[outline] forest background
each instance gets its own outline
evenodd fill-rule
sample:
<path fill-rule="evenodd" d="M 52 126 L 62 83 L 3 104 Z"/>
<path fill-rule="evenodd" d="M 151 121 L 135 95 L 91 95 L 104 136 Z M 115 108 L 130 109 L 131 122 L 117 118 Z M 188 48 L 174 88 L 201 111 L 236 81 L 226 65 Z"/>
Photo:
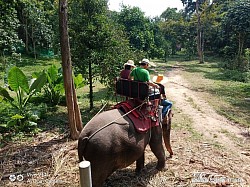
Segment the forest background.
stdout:
<path fill-rule="evenodd" d="M 74 84 L 83 125 L 87 123 L 103 106 L 105 111 L 120 100 L 114 93 L 114 81 L 127 59 L 133 59 L 137 65 L 142 58 L 148 58 L 156 63 L 157 67 L 150 70 L 152 76 L 160 73 L 168 76 L 169 81 L 166 85 L 168 98 L 173 102 L 174 117 L 172 122 L 171 141 L 174 152 L 174 158 L 167 161 L 167 170 L 154 175 L 149 172 L 155 165 L 156 159 L 150 150 L 146 148 L 146 171 L 140 176 L 135 175 L 133 165 L 118 171 L 106 181 L 106 186 L 160 186 L 195 185 L 192 181 L 197 175 L 193 173 L 200 170 L 202 174 L 225 177 L 240 185 L 249 184 L 249 161 L 250 149 L 249 145 L 250 129 L 250 72 L 249 68 L 250 54 L 250 0 L 244 0 L 180 0 L 185 8 L 179 11 L 174 8 L 167 8 L 159 17 L 149 18 L 138 7 L 122 6 L 120 12 L 109 11 L 107 0 L 69 0 L 65 7 L 68 12 L 68 28 Z M 0 180 L 0 186 L 79 186 L 79 174 L 77 152 L 77 137 L 72 137 L 67 109 L 61 49 L 59 21 L 60 3 L 66 0 L 0 0 Z M 23 181 L 20 181 L 20 176 L 24 176 Z"/>
<path fill-rule="evenodd" d="M 248 100 L 250 75 L 249 69 L 250 53 L 250 0 L 229 1 L 217 0 L 216 1 L 202 0 L 195 1 L 189 0 L 181 0 L 185 8 L 179 11 L 174 8 L 167 8 L 159 17 L 149 18 L 138 7 L 122 6 L 120 12 L 108 10 L 108 1 L 104 0 L 77 1 L 71 0 L 68 3 L 68 23 L 72 63 L 74 72 L 75 88 L 85 87 L 89 103 L 89 109 L 85 108 L 82 112 L 83 119 L 89 120 L 84 114 L 100 107 L 103 101 L 113 99 L 114 80 L 128 59 L 133 59 L 136 63 L 144 57 L 154 60 L 158 59 L 167 63 L 168 59 L 178 54 L 186 61 L 197 59 L 199 64 L 203 64 L 212 57 L 217 59 L 221 75 L 226 79 L 243 83 L 244 96 Z M 53 111 L 59 105 L 65 104 L 65 100 L 63 84 L 63 73 L 60 65 L 59 12 L 59 1 L 47 0 L 36 1 L 18 0 L 0 0 L 0 50 L 1 88 L 0 93 L 1 109 L 0 124 L 1 140 L 10 138 L 21 132 L 35 134 L 39 132 L 38 124 L 44 120 L 50 120 L 46 116 L 50 110 Z M 100 84 L 104 86 L 103 94 L 94 94 L 94 87 Z M 95 104 L 94 100 L 99 100 Z"/>

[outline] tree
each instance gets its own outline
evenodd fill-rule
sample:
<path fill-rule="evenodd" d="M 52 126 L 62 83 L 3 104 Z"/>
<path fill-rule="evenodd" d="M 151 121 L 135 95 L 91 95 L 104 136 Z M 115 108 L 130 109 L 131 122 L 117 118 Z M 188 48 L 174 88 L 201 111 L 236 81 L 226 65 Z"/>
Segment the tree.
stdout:
<path fill-rule="evenodd" d="M 168 53 L 173 55 L 176 54 L 177 49 L 177 45 L 182 45 L 183 47 L 183 42 L 185 38 L 183 38 L 184 34 L 185 34 L 184 30 L 185 30 L 183 22 L 182 14 L 181 12 L 177 12 L 177 9 L 173 8 L 167 8 L 161 15 L 161 19 L 162 17 L 164 21 L 161 22 L 163 23 L 160 23 L 161 30 L 164 35 L 165 39 L 166 40 L 167 40 L 170 46 L 171 52 L 169 53 L 168 51 Z"/>
<path fill-rule="evenodd" d="M 197 44 L 197 51 L 199 59 L 199 63 L 204 63 L 204 43 L 205 39 L 204 38 L 204 34 L 205 30 L 203 25 L 202 24 L 202 18 L 203 14 L 204 14 L 211 9 L 216 0 L 210 2 L 210 0 L 195 0 L 197 1 L 189 0 L 181 0 L 183 4 L 184 6 L 185 4 L 185 11 L 189 18 L 195 11 L 195 15 L 197 20 L 197 24 L 196 28 L 197 34 L 196 38 Z"/>
<path fill-rule="evenodd" d="M 225 16 L 223 22 L 224 28 L 225 28 L 233 34 L 237 35 L 238 39 L 237 61 L 238 63 L 237 67 L 240 68 L 244 68 L 244 64 L 242 59 L 245 45 L 246 40 L 247 40 L 250 33 L 250 21 L 249 17 L 250 13 L 250 1 L 248 0 L 241 0 L 234 3 L 230 6 L 228 11 Z"/>
<path fill-rule="evenodd" d="M 76 94 L 73 81 L 72 74 L 72 68 L 70 50 L 68 32 L 68 26 L 67 9 L 68 5 L 67 4 L 67 0 L 60 0 L 59 3 L 59 16 L 60 36 L 61 50 L 63 71 L 64 83 L 66 99 L 68 112 L 69 123 L 71 138 L 75 140 L 76 139 L 77 139 L 82 129 L 82 124 L 80 112 L 77 102 Z"/>
<path fill-rule="evenodd" d="M 150 20 L 149 18 L 145 17 L 144 13 L 137 7 L 123 6 L 122 5 L 122 9 L 118 17 L 119 17 L 118 22 L 123 25 L 129 39 L 130 43 L 132 47 L 139 51 L 143 51 L 149 56 L 150 52 L 154 46 L 154 40 L 153 25 Z"/>
<path fill-rule="evenodd" d="M 177 12 L 177 8 L 169 8 L 169 7 L 160 15 L 161 16 L 159 17 L 164 19 L 164 21 L 171 20 L 177 21 L 181 19 L 182 17 L 182 15 L 181 14 Z"/>
<path fill-rule="evenodd" d="M 18 31 L 19 24 L 19 20 L 17 18 L 17 13 L 15 9 L 16 1 L 14 0 L 10 0 L 8 1 L 1 1 L 0 4 L 0 55 L 11 54 L 14 52 L 16 52 L 18 47 L 20 47 L 22 45 L 22 41 L 19 39 L 17 31 Z"/>
<path fill-rule="evenodd" d="M 94 105 L 93 101 L 94 97 L 93 93 L 94 93 L 93 89 L 95 81 L 99 80 L 110 88 L 114 88 L 114 78 L 118 76 L 124 62 L 128 60 L 131 56 L 129 44 L 125 38 L 123 33 L 109 17 L 107 5 L 107 0 L 92 0 L 88 1 L 82 0 L 72 0 L 70 6 L 70 31 L 72 51 L 72 57 L 73 63 L 87 80 L 89 85 L 89 89 L 90 109 L 92 109 Z"/>
<path fill-rule="evenodd" d="M 51 20 L 56 10 L 53 4 L 48 0 L 37 1 L 35 0 L 19 0 L 16 7 L 18 14 L 18 18 L 20 22 L 19 37 L 24 41 L 25 45 L 25 51 L 27 54 L 32 53 L 35 58 L 44 50 L 48 50 L 52 47 L 53 37 L 55 32 L 52 27 L 52 23 Z"/>

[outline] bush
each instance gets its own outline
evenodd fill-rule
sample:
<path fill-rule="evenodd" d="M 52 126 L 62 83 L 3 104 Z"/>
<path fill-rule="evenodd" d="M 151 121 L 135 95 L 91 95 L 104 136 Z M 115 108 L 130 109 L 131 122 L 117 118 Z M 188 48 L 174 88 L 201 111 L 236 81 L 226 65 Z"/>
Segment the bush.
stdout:
<path fill-rule="evenodd" d="M 34 77 L 38 77 L 42 74 L 45 73 L 47 78 L 47 80 L 43 88 L 44 94 L 44 102 L 48 103 L 51 106 L 55 106 L 59 104 L 62 100 L 64 97 L 65 90 L 64 89 L 64 85 L 62 67 L 58 68 L 54 65 L 53 65 L 47 70 L 46 70 L 39 72 L 35 72 L 31 75 Z M 78 74 L 77 76 L 73 76 L 75 87 L 77 89 L 82 87 L 86 84 L 85 83 L 83 79 L 82 74 Z"/>
<path fill-rule="evenodd" d="M 243 82 L 247 83 L 250 82 L 250 74 L 249 70 L 248 72 L 243 72 L 236 70 L 225 70 L 224 73 L 224 75 L 227 79 L 235 81 Z"/>
<path fill-rule="evenodd" d="M 32 79 L 29 84 L 27 77 L 25 75 L 18 67 L 14 66 L 9 70 L 7 78 L 8 81 L 6 87 L 0 87 L 0 102 L 5 102 L 9 104 L 10 108 L 9 112 L 5 114 L 8 119 L 7 124 L 1 124 L 1 131 L 12 131 L 17 132 L 22 131 L 29 132 L 36 129 L 37 123 L 36 123 L 39 118 L 39 112 L 33 109 L 33 106 L 30 107 L 30 99 L 34 94 L 38 93 L 46 82 L 46 74 L 42 73 L 37 79 Z M 15 95 L 16 97 L 12 96 Z"/>

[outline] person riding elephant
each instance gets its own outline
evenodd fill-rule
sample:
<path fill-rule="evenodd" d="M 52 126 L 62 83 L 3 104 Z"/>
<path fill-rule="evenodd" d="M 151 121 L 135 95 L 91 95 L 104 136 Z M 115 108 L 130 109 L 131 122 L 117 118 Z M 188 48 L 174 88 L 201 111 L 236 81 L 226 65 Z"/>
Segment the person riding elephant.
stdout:
<path fill-rule="evenodd" d="M 150 98 L 154 98 L 155 96 L 160 94 L 159 88 L 160 90 L 160 86 L 152 81 L 151 81 L 149 72 L 147 69 L 151 66 L 155 67 L 156 65 L 152 62 L 147 59 L 143 58 L 139 63 L 140 66 L 133 69 L 130 74 L 129 78 L 135 81 L 145 82 L 150 86 L 149 93 L 150 94 Z M 159 102 L 159 100 L 157 99 L 153 99 L 154 101 L 155 110 L 157 109 Z"/>
<path fill-rule="evenodd" d="M 161 104 L 163 107 L 162 112 L 162 116 L 164 119 L 166 115 L 172 107 L 173 103 L 167 99 L 165 90 L 165 86 L 163 84 L 167 83 L 168 80 L 167 77 L 163 76 L 162 74 L 158 74 L 158 75 L 153 77 L 152 80 L 154 82 L 160 86 L 161 100 L 160 106 Z"/>
<path fill-rule="evenodd" d="M 143 60 L 139 62 L 139 64 L 140 66 L 133 69 L 130 74 L 129 78 L 133 80 L 142 82 L 146 82 L 151 86 L 155 88 L 158 88 L 159 90 L 159 86 L 153 82 L 151 81 L 149 72 L 147 71 L 149 70 L 147 70 L 150 65 L 152 66 L 156 66 L 155 65 L 152 61 L 151 63 L 148 59 L 143 59 Z"/>
<path fill-rule="evenodd" d="M 133 60 L 129 60 L 124 64 L 124 68 L 120 73 L 120 77 L 124 79 L 129 79 L 130 72 L 131 72 L 134 67 L 135 69 L 134 61 Z"/>

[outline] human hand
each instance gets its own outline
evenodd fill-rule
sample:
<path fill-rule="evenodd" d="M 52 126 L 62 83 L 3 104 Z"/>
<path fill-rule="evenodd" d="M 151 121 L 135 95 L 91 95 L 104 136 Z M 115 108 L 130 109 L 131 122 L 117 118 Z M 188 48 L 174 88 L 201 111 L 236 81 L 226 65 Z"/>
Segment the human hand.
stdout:
<path fill-rule="evenodd" d="M 158 84 L 154 84 L 154 87 L 160 89 L 160 86 Z"/>

